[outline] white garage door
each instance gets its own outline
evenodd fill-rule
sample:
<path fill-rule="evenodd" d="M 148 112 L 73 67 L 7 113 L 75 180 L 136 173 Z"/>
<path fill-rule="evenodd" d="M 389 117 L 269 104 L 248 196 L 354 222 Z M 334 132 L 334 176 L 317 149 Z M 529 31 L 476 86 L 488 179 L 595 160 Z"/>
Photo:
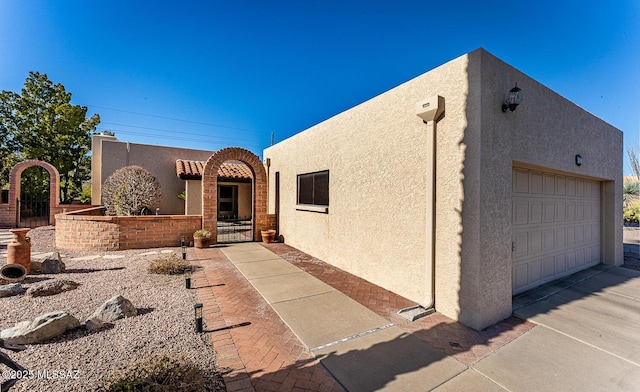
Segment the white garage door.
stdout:
<path fill-rule="evenodd" d="M 513 258 L 513 293 L 517 294 L 547 282 L 600 263 L 601 238 L 600 233 L 600 182 L 588 179 L 514 167 L 513 174 L 512 212 L 513 234 L 512 254 Z"/>

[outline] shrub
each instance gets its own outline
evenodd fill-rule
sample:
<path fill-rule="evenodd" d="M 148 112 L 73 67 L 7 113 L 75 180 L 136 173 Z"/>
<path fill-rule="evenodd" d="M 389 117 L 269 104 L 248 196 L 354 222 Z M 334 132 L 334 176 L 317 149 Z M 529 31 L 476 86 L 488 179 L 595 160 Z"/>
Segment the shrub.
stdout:
<path fill-rule="evenodd" d="M 138 215 L 145 209 L 152 210 L 160 201 L 162 197 L 161 187 L 157 180 L 145 169 L 139 166 L 128 166 L 117 170 L 106 180 L 102 187 L 102 202 L 106 209 L 106 215 L 112 215 L 125 216 Z"/>
<path fill-rule="evenodd" d="M 139 391 L 172 392 L 180 391 L 187 392 L 198 392 L 207 390 L 206 386 L 206 378 L 201 368 L 184 355 L 180 354 L 167 354 L 163 355 L 156 355 L 132 362 L 126 367 L 114 370 L 107 374 L 97 391 Z"/>
<path fill-rule="evenodd" d="M 185 260 L 175 254 L 171 254 L 171 255 L 158 258 L 150 262 L 147 268 L 148 273 L 171 275 L 182 274 L 186 268 L 190 268 L 190 264 Z"/>
<path fill-rule="evenodd" d="M 640 223 L 640 204 L 634 204 L 624 208 L 623 213 L 623 217 L 625 222 L 630 223 Z"/>
<path fill-rule="evenodd" d="M 196 238 L 211 238 L 212 236 L 212 235 L 211 231 L 205 229 L 201 229 L 194 232 L 193 236 Z"/>

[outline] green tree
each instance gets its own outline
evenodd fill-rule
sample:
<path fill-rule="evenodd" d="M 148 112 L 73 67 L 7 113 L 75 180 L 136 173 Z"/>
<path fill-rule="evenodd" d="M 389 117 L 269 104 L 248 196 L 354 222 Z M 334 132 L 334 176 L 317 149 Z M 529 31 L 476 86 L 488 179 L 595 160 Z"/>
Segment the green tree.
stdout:
<path fill-rule="evenodd" d="M 0 136 L 6 137 L 8 154 L 2 156 L 4 162 L 12 154 L 24 159 L 38 159 L 52 164 L 58 169 L 61 179 L 61 202 L 69 202 L 82 191 L 82 182 L 90 177 L 90 160 L 88 156 L 91 146 L 91 134 L 100 122 L 100 117 L 96 114 L 87 119 L 87 107 L 70 104 L 72 94 L 67 92 L 62 84 L 53 84 L 45 74 L 31 71 L 20 94 L 4 90 L 0 94 Z"/>

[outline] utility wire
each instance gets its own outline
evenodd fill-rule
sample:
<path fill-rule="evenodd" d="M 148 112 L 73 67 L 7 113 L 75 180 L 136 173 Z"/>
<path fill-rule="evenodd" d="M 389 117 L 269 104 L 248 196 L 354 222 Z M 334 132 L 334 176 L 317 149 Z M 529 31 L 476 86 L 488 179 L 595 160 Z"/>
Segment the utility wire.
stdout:
<path fill-rule="evenodd" d="M 120 112 L 132 114 L 149 117 L 164 119 L 194 124 L 205 125 L 209 126 L 236 130 L 256 133 L 257 131 L 249 129 L 229 126 L 189 120 L 169 117 L 151 114 L 147 114 L 138 112 L 131 111 L 119 109 L 110 108 L 96 105 L 85 104 L 80 106 L 84 106 L 96 108 L 108 110 Z"/>
<path fill-rule="evenodd" d="M 204 137 L 192 138 L 187 138 L 180 136 L 166 136 L 164 135 L 160 138 L 170 140 L 193 141 L 198 142 L 205 142 L 215 144 L 224 144 L 224 142 L 218 141 Z M 112 131 L 118 134 L 122 134 L 138 136 L 149 138 L 158 139 L 158 135 L 152 135 L 147 133 L 130 131 L 121 130 L 115 129 L 100 129 L 96 131 L 100 131 L 103 130 L 108 131 Z M 246 143 L 246 140 L 243 140 L 245 145 L 254 147 L 259 148 L 263 148 L 257 144 L 251 143 Z M 235 140 L 241 140 L 240 138 Z"/>
<path fill-rule="evenodd" d="M 112 125 L 128 127 L 133 128 L 148 130 L 160 132 L 168 132 L 174 134 L 181 134 L 185 135 L 198 136 L 202 133 L 197 133 L 180 131 L 176 131 L 172 130 L 149 127 L 138 126 L 126 124 L 101 121 L 100 124 L 108 124 Z M 226 137 L 212 136 L 219 139 L 244 141 L 247 139 L 239 138 L 232 138 Z"/>

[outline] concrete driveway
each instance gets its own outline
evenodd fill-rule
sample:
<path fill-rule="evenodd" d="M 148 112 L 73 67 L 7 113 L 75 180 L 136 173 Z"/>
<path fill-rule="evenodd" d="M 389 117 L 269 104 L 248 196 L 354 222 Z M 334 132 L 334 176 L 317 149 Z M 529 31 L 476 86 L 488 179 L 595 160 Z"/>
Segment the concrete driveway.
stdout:
<path fill-rule="evenodd" d="M 514 298 L 514 315 L 527 319 L 537 324 L 532 330 L 475 364 L 465 372 L 441 386 L 437 391 L 455 391 L 459 390 L 492 391 L 640 391 L 640 271 L 600 265 Z"/>

